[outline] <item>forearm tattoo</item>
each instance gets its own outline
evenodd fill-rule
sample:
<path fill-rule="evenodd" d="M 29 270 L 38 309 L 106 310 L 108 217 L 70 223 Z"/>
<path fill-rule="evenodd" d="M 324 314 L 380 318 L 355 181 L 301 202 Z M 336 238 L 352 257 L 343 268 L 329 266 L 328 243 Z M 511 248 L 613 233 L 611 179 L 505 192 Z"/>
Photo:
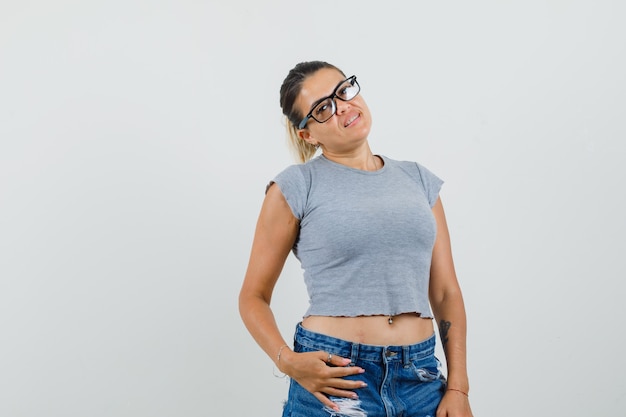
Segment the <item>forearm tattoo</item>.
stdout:
<path fill-rule="evenodd" d="M 439 330 L 443 348 L 445 352 L 445 350 L 448 342 L 448 332 L 451 326 L 451 322 L 441 319 L 439 325 Z"/>

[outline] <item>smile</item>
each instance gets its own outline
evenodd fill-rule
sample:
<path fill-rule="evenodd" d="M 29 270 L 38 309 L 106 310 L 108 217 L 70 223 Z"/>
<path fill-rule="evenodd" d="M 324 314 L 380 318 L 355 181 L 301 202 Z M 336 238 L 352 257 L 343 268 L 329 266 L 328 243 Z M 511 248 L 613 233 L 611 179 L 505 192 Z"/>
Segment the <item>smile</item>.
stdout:
<path fill-rule="evenodd" d="M 351 118 L 344 124 L 344 127 L 348 127 L 350 125 L 357 119 L 360 117 L 360 114 L 356 114 Z"/>

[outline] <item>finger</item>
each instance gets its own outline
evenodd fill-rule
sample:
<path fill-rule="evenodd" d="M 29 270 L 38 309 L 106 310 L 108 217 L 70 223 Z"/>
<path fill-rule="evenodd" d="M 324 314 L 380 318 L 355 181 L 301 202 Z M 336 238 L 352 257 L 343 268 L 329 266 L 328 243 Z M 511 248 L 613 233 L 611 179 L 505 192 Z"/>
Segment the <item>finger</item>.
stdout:
<path fill-rule="evenodd" d="M 328 367 L 326 371 L 328 377 L 341 378 L 348 376 L 358 375 L 363 373 L 366 371 L 362 368 L 357 366 L 344 366 L 342 367 Z"/>
<path fill-rule="evenodd" d="M 313 394 L 321 403 L 330 408 L 336 411 L 339 411 L 339 407 L 333 402 L 325 395 L 318 392 L 314 393 Z"/>
<path fill-rule="evenodd" d="M 327 385 L 329 389 L 351 390 L 355 390 L 361 388 L 367 387 L 367 383 L 363 381 L 357 380 L 351 380 L 340 378 L 336 378 L 328 381 Z"/>
<path fill-rule="evenodd" d="M 334 369 L 332 369 L 340 375 L 345 376 L 361 374 L 365 372 L 365 369 L 362 368 L 358 366 L 347 366 L 345 367 L 338 367 Z"/>
<path fill-rule="evenodd" d="M 348 390 L 344 390 L 334 387 L 329 387 L 325 389 L 324 388 L 324 393 L 331 396 L 338 397 L 342 397 L 354 399 L 358 399 L 358 395 L 356 392 Z"/>
<path fill-rule="evenodd" d="M 327 352 L 322 352 L 323 355 L 325 355 L 322 360 L 324 360 L 327 364 L 337 366 L 345 366 L 351 363 L 350 359 L 335 355 L 331 353 Z"/>

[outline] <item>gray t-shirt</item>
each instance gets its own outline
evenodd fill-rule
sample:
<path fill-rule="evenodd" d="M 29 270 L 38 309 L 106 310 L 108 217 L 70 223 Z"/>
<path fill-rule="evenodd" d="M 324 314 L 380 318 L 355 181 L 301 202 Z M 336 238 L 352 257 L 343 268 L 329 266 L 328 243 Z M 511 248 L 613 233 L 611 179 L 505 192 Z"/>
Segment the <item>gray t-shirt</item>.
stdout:
<path fill-rule="evenodd" d="M 272 180 L 278 185 L 293 213 L 300 223 L 300 230 L 292 251 L 301 264 L 310 304 L 304 316 L 314 315 L 333 316 L 394 315 L 410 312 L 418 313 L 423 317 L 432 317 L 428 296 L 428 291 L 432 251 L 436 235 L 436 224 L 431 210 L 437 199 L 443 181 L 416 162 L 396 161 L 383 156 L 384 166 L 378 171 L 362 171 L 333 162 L 321 155 L 303 164 L 289 166 Z"/>

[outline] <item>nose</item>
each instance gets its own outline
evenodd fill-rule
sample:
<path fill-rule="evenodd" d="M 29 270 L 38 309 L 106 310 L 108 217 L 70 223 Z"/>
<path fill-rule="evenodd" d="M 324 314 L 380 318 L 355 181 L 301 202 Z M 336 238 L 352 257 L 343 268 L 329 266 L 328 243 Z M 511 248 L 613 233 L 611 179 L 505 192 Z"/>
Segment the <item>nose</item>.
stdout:
<path fill-rule="evenodd" d="M 345 112 L 351 108 L 350 103 L 348 102 L 336 99 L 336 113 L 339 114 L 345 113 Z"/>

